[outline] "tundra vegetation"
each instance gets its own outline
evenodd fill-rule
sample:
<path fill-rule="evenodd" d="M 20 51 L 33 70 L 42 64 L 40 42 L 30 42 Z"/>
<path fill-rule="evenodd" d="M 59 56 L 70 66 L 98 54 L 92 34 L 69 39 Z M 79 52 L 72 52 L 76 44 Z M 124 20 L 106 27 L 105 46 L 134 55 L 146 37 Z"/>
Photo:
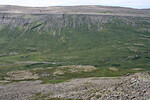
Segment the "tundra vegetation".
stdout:
<path fill-rule="evenodd" d="M 138 72 L 150 72 L 150 67 L 150 9 L 140 10 L 128 8 L 122 8 L 94 6 L 84 6 L 65 8 L 58 7 L 46 8 L 36 8 L 34 9 L 25 7 L 7 6 L 0 6 L 0 84 L 11 84 L 16 82 L 25 81 L 34 81 L 41 80 L 43 84 L 60 84 L 63 82 L 68 82 L 73 79 L 95 77 L 117 77 L 119 78 L 128 74 L 132 74 Z M 44 95 L 40 93 L 36 93 L 35 98 L 45 98 Z M 57 100 L 55 97 L 52 99 Z M 54 10 L 57 9 L 58 11 Z"/>

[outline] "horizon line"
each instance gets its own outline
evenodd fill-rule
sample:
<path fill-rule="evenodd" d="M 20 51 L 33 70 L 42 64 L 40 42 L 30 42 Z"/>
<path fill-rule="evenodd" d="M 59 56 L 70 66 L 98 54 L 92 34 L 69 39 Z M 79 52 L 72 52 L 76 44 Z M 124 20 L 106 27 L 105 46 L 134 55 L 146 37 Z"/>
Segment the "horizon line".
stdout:
<path fill-rule="evenodd" d="M 98 6 L 109 7 L 113 7 L 124 8 L 137 9 L 150 9 L 150 7 L 144 7 L 142 8 L 136 7 L 122 6 L 115 6 L 111 5 L 113 6 L 107 5 L 87 5 L 89 4 L 85 5 L 57 5 L 43 6 L 30 6 L 24 5 L 20 5 L 10 4 L 12 5 L 6 4 L 0 4 L 0 6 L 13 6 L 26 7 L 36 8 L 40 7 L 38 8 L 52 7 L 69 7 L 82 6 Z"/>

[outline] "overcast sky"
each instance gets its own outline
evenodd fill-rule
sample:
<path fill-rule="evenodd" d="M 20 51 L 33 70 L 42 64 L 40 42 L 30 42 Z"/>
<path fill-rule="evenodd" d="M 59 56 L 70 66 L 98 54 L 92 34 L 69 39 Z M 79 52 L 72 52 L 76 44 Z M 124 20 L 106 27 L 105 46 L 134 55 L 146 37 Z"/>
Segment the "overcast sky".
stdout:
<path fill-rule="evenodd" d="M 99 5 L 114 6 L 130 7 L 135 8 L 150 8 L 150 0 L 0 0 L 0 5 L 13 5 L 28 6 L 38 7 L 53 6 L 63 6 L 78 5 Z"/>

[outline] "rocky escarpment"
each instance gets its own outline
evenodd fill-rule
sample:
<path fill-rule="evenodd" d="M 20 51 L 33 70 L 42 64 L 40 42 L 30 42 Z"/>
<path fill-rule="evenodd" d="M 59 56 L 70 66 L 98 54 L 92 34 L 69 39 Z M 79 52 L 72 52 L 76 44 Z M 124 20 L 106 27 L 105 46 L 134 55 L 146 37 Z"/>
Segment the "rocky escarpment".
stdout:
<path fill-rule="evenodd" d="M 143 17 L 142 19 L 139 17 L 127 16 L 123 16 L 105 15 L 97 15 L 79 14 L 16 14 L 0 13 L 0 25 L 2 29 L 5 26 L 11 28 L 12 31 L 15 28 L 20 27 L 25 30 L 52 30 L 60 33 L 64 28 L 69 29 L 74 29 L 79 30 L 79 26 L 80 28 L 82 27 L 87 30 L 90 31 L 97 30 L 95 31 L 100 31 L 105 29 L 105 27 L 103 27 L 103 24 L 110 22 L 114 20 L 123 20 L 123 23 L 125 23 L 128 25 L 137 26 L 139 25 L 140 27 L 140 23 L 137 23 L 137 21 L 145 22 L 149 22 L 149 18 L 147 17 Z"/>
<path fill-rule="evenodd" d="M 150 22 L 149 19 L 150 15 L 149 14 L 149 10 L 142 10 L 126 8 L 97 6 L 85 6 L 65 7 L 48 7 L 38 8 L 13 6 L 0 6 L 0 26 L 3 26 L 16 27 L 20 26 L 26 29 L 27 30 L 32 30 L 37 29 L 42 30 L 40 29 L 51 30 L 49 29 L 56 31 L 56 29 L 60 33 L 63 28 L 71 28 L 76 29 L 79 27 L 85 26 L 85 28 L 89 30 L 93 30 L 95 29 L 99 31 L 104 29 L 104 27 L 102 27 L 103 24 L 109 22 L 113 20 L 123 20 L 128 24 L 135 25 L 139 25 L 135 22 L 142 20 L 140 21 Z"/>

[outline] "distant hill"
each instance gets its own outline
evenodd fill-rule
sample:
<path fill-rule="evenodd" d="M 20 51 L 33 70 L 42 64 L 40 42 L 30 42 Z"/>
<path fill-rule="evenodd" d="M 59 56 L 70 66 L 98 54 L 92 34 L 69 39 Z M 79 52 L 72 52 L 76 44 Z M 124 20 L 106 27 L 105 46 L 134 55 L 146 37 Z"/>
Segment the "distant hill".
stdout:
<path fill-rule="evenodd" d="M 0 63 L 11 63 L 17 61 L 46 61 L 67 62 L 71 62 L 75 64 L 92 65 L 99 67 L 109 67 L 113 66 L 117 67 L 126 68 L 137 67 L 149 69 L 150 49 L 150 9 L 137 9 L 118 7 L 96 6 L 72 6 L 60 7 L 62 6 L 54 7 L 30 7 L 12 6 L 6 5 L 8 6 L 0 6 Z"/>
<path fill-rule="evenodd" d="M 150 10 L 148 9 L 139 9 L 127 8 L 119 7 L 103 6 L 91 6 L 93 5 L 89 6 L 61 6 L 45 7 L 29 7 L 13 6 L 8 5 L 4 6 L 0 6 L 1 10 L 0 8 L 1 14 L 2 12 L 5 13 L 21 13 L 36 14 L 34 13 L 39 14 L 94 14 L 99 15 L 103 14 L 112 15 L 117 15 L 128 16 L 126 15 L 135 16 L 149 16 L 150 14 Z"/>

